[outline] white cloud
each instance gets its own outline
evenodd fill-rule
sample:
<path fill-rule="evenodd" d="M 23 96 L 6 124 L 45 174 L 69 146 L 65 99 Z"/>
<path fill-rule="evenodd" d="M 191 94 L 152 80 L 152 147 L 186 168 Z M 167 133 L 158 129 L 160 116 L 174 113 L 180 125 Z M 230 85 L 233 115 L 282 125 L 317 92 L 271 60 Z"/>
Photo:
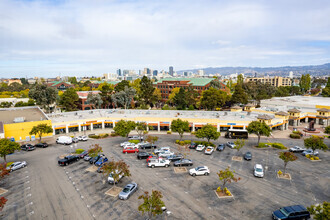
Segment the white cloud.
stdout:
<path fill-rule="evenodd" d="M 141 69 L 147 66 L 156 69 L 167 69 L 171 64 L 178 70 L 198 66 L 275 66 L 295 64 L 315 64 L 326 61 L 329 56 L 330 43 L 323 45 L 314 44 L 315 41 L 330 41 L 330 21 L 327 17 L 330 13 L 330 3 L 326 1 L 313 2 L 309 1 L 248 1 L 214 1 L 210 0 L 200 1 L 187 0 L 177 1 L 108 1 L 104 0 L 92 1 L 22 1 L 1 0 L 0 6 L 0 76 L 5 77 L 13 72 L 23 75 L 31 74 L 86 73 L 99 73 L 113 71 L 117 68 Z"/>

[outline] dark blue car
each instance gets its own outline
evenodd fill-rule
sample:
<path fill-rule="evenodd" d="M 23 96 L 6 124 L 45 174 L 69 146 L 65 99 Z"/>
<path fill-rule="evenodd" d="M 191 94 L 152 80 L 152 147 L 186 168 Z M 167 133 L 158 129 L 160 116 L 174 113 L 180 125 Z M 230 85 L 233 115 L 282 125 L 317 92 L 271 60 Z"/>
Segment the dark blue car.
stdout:
<path fill-rule="evenodd" d="M 95 164 L 96 166 L 100 166 L 104 163 L 108 161 L 108 158 L 106 157 L 103 158 L 102 156 Z"/>
<path fill-rule="evenodd" d="M 304 206 L 300 205 L 292 205 L 294 206 L 289 206 L 280 208 L 280 209 L 273 212 L 272 216 L 274 220 L 303 220 L 308 219 L 310 218 L 310 214 L 306 208 Z"/>

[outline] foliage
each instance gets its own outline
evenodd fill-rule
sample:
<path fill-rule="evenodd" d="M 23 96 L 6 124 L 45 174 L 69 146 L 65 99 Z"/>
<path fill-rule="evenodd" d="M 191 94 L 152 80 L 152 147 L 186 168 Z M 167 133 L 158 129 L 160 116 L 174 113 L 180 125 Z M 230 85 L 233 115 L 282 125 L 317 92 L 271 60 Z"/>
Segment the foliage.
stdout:
<path fill-rule="evenodd" d="M 257 135 L 258 136 L 258 140 L 257 145 L 258 147 L 260 140 L 260 136 L 264 136 L 269 137 L 271 132 L 271 130 L 269 126 L 264 122 L 255 121 L 251 121 L 253 122 L 250 122 L 247 128 L 248 133 L 253 133 Z"/>
<path fill-rule="evenodd" d="M 33 99 L 29 99 L 28 102 L 26 102 L 20 101 L 15 104 L 15 107 L 21 107 L 30 106 L 34 106 L 35 105 L 35 101 Z"/>
<path fill-rule="evenodd" d="M 305 74 L 307 75 L 302 75 L 300 80 L 299 85 L 303 93 L 306 93 L 311 87 L 311 78 L 309 74 Z"/>
<path fill-rule="evenodd" d="M 142 138 L 147 130 L 148 126 L 145 122 L 137 122 L 136 125 L 135 129 L 140 139 Z M 151 126 L 149 126 L 149 129 L 153 129 L 153 127 Z"/>
<path fill-rule="evenodd" d="M 260 143 L 255 147 L 260 148 L 266 148 L 271 146 L 271 145 L 264 143 Z"/>
<path fill-rule="evenodd" d="M 325 201 L 321 204 L 312 205 L 309 207 L 307 207 L 307 209 L 313 217 L 314 220 L 325 220 L 330 219 L 330 202 Z"/>
<path fill-rule="evenodd" d="M 117 122 L 114 128 L 115 133 L 123 137 L 128 137 L 129 133 L 133 130 L 135 129 L 136 125 L 137 124 L 133 121 L 129 121 L 121 120 Z"/>
<path fill-rule="evenodd" d="M 117 161 L 111 160 L 111 161 L 104 163 L 104 164 L 101 169 L 102 169 L 103 172 L 102 173 L 105 178 L 106 178 L 111 174 L 113 178 L 114 182 L 114 184 L 119 181 L 120 176 L 131 176 L 130 169 L 129 171 L 129 166 L 122 160 Z"/>
<path fill-rule="evenodd" d="M 244 81 L 244 78 L 242 74 L 239 74 L 237 77 L 237 85 L 242 85 Z"/>
<path fill-rule="evenodd" d="M 86 150 L 82 149 L 76 149 L 75 153 L 78 154 L 80 154 L 84 152 Z"/>
<path fill-rule="evenodd" d="M 171 130 L 174 132 L 178 132 L 178 134 L 180 135 L 180 139 L 181 141 L 184 133 L 185 132 L 189 132 L 189 123 L 188 121 L 184 121 L 180 119 L 175 119 L 177 120 L 172 120 L 171 125 Z"/>
<path fill-rule="evenodd" d="M 259 81 L 255 81 L 257 82 L 248 82 L 243 84 L 243 86 L 242 86 L 249 98 L 249 99 L 253 99 L 259 101 L 262 99 L 267 99 L 273 97 L 276 91 L 276 88 L 273 86 L 272 85 L 263 83 Z"/>
<path fill-rule="evenodd" d="M 224 106 L 224 105 L 229 98 L 226 92 L 219 90 L 216 89 L 212 87 L 207 90 L 203 91 L 200 102 L 201 107 L 202 107 L 209 110 L 214 110 L 218 107 L 220 107 Z"/>
<path fill-rule="evenodd" d="M 286 172 L 286 167 L 289 161 L 290 162 L 297 160 L 298 158 L 294 153 L 290 152 L 280 152 L 279 157 L 282 161 L 283 159 L 284 165 L 284 175 Z"/>
<path fill-rule="evenodd" d="M 280 176 L 284 173 L 280 170 L 277 172 L 279 176 Z"/>
<path fill-rule="evenodd" d="M 165 104 L 162 108 L 162 110 L 176 110 L 176 107 L 171 107 L 167 105 L 169 104 Z"/>
<path fill-rule="evenodd" d="M 237 103 L 246 104 L 248 101 L 248 96 L 244 89 L 243 90 L 242 85 L 238 84 L 235 86 L 235 90 L 231 98 L 231 102 L 234 104 Z"/>
<path fill-rule="evenodd" d="M 228 182 L 228 184 L 232 182 L 238 182 L 240 179 L 240 177 L 235 177 L 235 171 L 230 171 L 229 167 L 228 167 L 224 170 L 219 170 L 219 172 L 217 174 L 219 178 L 219 179 L 222 183 L 222 188 L 225 188 L 225 186 Z"/>
<path fill-rule="evenodd" d="M 101 94 L 94 94 L 91 92 L 90 92 L 87 97 L 87 101 L 94 106 L 92 106 L 92 107 L 100 109 L 102 104 L 103 104 L 103 101 L 100 95 Z"/>
<path fill-rule="evenodd" d="M 215 147 L 215 144 L 211 143 L 213 142 L 201 141 L 195 141 L 193 142 L 197 145 L 202 145 Z"/>
<path fill-rule="evenodd" d="M 5 162 L 7 162 L 6 160 L 6 156 L 13 153 L 17 150 L 20 150 L 20 145 L 18 143 L 10 141 L 10 140 L 6 138 L 2 138 L 1 140 L 0 138 L 0 156 L 3 157 Z"/>
<path fill-rule="evenodd" d="M 146 139 L 146 141 L 153 144 L 158 141 L 159 137 L 158 136 L 154 136 L 148 135 Z"/>
<path fill-rule="evenodd" d="M 4 101 L 6 102 L 1 102 L 0 104 L 0 108 L 8 108 L 12 106 L 12 102 L 10 102 Z"/>
<path fill-rule="evenodd" d="M 205 125 L 200 129 L 196 131 L 195 136 L 198 138 L 206 138 L 208 143 L 210 142 L 210 139 L 215 140 L 217 140 L 220 136 L 220 132 L 217 132 L 217 128 L 209 124 L 208 124 L 206 125 Z"/>
<path fill-rule="evenodd" d="M 268 143 L 273 147 L 279 149 L 287 149 L 287 147 L 286 147 L 281 143 Z"/>
<path fill-rule="evenodd" d="M 99 85 L 98 89 L 101 93 L 98 94 L 100 95 L 103 102 L 103 106 L 106 108 L 109 108 L 111 103 L 111 95 L 114 89 L 112 85 L 110 85 L 107 83 L 103 83 Z"/>
<path fill-rule="evenodd" d="M 330 77 L 328 77 L 327 83 L 325 88 L 322 89 L 322 96 L 326 97 L 330 97 Z"/>
<path fill-rule="evenodd" d="M 139 97 L 143 104 L 147 105 L 148 104 L 152 104 L 156 101 L 157 97 L 155 97 L 154 93 L 155 89 L 153 86 L 152 82 L 148 77 L 144 76 L 143 76 L 140 83 L 140 90 Z"/>
<path fill-rule="evenodd" d="M 69 77 L 68 80 L 68 82 L 74 85 L 78 85 L 78 82 L 76 77 Z"/>
<path fill-rule="evenodd" d="M 168 101 L 166 102 L 173 104 L 174 100 L 174 96 L 175 97 L 178 92 L 179 94 L 180 88 L 178 87 L 175 88 L 174 87 L 168 97 Z"/>
<path fill-rule="evenodd" d="M 306 138 L 304 141 L 304 144 L 306 148 L 314 150 L 313 151 L 313 152 L 318 149 L 326 151 L 328 148 L 328 147 L 323 141 L 323 139 L 317 136 L 311 136 L 310 138 Z"/>
<path fill-rule="evenodd" d="M 180 88 L 178 93 L 176 93 L 173 99 L 173 103 L 176 107 L 178 110 L 182 110 L 186 109 L 187 105 L 188 107 L 187 97 L 186 97 L 187 95 L 184 89 L 182 88 Z"/>
<path fill-rule="evenodd" d="M 138 199 L 143 199 L 143 202 L 140 206 L 139 204 L 138 210 L 143 214 L 147 213 L 148 217 L 150 220 L 155 216 L 163 214 L 162 207 L 165 207 L 165 203 L 161 200 L 163 197 L 161 192 L 156 190 L 152 190 L 151 196 L 150 194 L 149 196 L 149 192 L 145 191 L 144 194 L 139 196 Z"/>
<path fill-rule="evenodd" d="M 56 94 L 58 94 L 57 90 L 53 88 L 43 84 L 36 84 L 34 87 L 29 90 L 29 94 L 28 94 L 30 98 L 35 100 L 37 105 L 41 106 L 42 108 L 48 110 L 49 112 L 50 106 L 56 102 L 58 95 Z"/>
<path fill-rule="evenodd" d="M 30 135 L 34 135 L 39 137 L 39 141 L 40 143 L 43 134 L 48 134 L 53 132 L 53 130 L 52 126 L 49 125 L 45 123 L 43 123 L 32 127 L 31 131 L 29 133 Z"/>
<path fill-rule="evenodd" d="M 245 140 L 243 139 L 238 139 L 234 142 L 235 146 L 234 149 L 238 150 L 237 151 L 237 155 L 242 147 L 243 148 L 245 144 Z"/>
<path fill-rule="evenodd" d="M 77 106 L 79 98 L 78 94 L 77 93 L 74 88 L 70 88 L 66 90 L 60 98 L 59 104 L 64 107 L 66 111 L 74 111 L 78 109 Z"/>
<path fill-rule="evenodd" d="M 171 131 L 167 131 L 167 134 L 172 134 L 172 132 Z"/>
<path fill-rule="evenodd" d="M 324 133 L 329 134 L 330 134 L 330 125 L 326 127 Z"/>
<path fill-rule="evenodd" d="M 111 98 L 114 103 L 118 106 L 118 104 L 126 109 L 130 106 L 129 105 L 132 101 L 136 93 L 136 90 L 134 88 L 128 87 L 126 86 L 124 89 L 116 93 L 111 95 Z"/>
<path fill-rule="evenodd" d="M 130 82 L 126 80 L 122 80 L 122 81 L 118 83 L 115 87 L 115 89 L 114 89 L 116 93 L 124 90 L 126 86 L 127 87 L 129 87 L 127 88 L 131 87 L 129 83 Z"/>
<path fill-rule="evenodd" d="M 130 143 L 137 144 L 141 142 L 138 140 L 129 140 Z"/>
<path fill-rule="evenodd" d="M 98 144 L 93 144 L 95 145 L 91 145 L 88 150 L 88 154 L 90 157 L 94 157 L 98 156 L 102 151 L 103 153 L 102 147 Z"/>
<path fill-rule="evenodd" d="M 310 90 L 311 95 L 314 95 L 318 94 L 321 90 L 318 88 L 314 88 Z"/>
<path fill-rule="evenodd" d="M 300 139 L 301 137 L 301 135 L 292 133 L 291 135 L 290 133 L 290 138 L 296 139 Z"/>
<path fill-rule="evenodd" d="M 320 78 L 314 78 L 312 83 L 311 86 L 313 88 L 320 88 L 325 85 L 326 85 L 327 81 L 327 80 Z"/>

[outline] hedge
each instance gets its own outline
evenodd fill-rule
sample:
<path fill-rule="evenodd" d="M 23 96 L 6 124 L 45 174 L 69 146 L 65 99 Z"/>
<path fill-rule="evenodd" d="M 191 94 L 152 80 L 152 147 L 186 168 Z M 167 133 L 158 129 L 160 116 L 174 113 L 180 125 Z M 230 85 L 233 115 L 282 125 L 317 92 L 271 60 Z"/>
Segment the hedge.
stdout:
<path fill-rule="evenodd" d="M 131 143 L 137 144 L 141 142 L 138 140 L 129 140 L 130 144 Z"/>
<path fill-rule="evenodd" d="M 259 143 L 259 145 L 255 147 L 260 148 L 266 148 L 270 146 L 269 144 L 263 143 Z"/>
<path fill-rule="evenodd" d="M 167 131 L 167 134 L 172 134 L 172 132 L 171 131 Z"/>
<path fill-rule="evenodd" d="M 78 154 L 80 154 L 84 152 L 86 150 L 82 149 L 76 149 L 75 153 Z"/>
<path fill-rule="evenodd" d="M 292 133 L 291 135 L 290 133 L 290 138 L 296 139 L 300 139 L 302 137 L 298 134 L 296 134 Z"/>
<path fill-rule="evenodd" d="M 106 134 L 101 134 L 97 135 L 93 134 L 88 135 L 89 138 L 100 139 L 101 138 L 105 138 L 109 136 L 109 134 L 105 133 Z"/>
<path fill-rule="evenodd" d="M 266 148 L 270 146 L 271 147 L 273 147 L 279 149 L 288 149 L 281 143 L 259 143 L 259 146 L 255 146 L 258 148 Z"/>

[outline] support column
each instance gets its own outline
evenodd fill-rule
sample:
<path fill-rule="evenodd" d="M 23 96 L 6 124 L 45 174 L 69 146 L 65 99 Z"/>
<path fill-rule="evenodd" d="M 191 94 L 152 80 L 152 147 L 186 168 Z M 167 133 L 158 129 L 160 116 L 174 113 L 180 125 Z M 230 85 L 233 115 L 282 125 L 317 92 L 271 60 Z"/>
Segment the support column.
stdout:
<path fill-rule="evenodd" d="M 103 120 L 102 124 L 102 128 L 104 131 L 105 127 L 105 122 Z"/>
<path fill-rule="evenodd" d="M 147 127 L 147 131 L 149 131 L 149 125 L 150 124 L 146 123 L 147 124 L 146 129 Z"/>
<path fill-rule="evenodd" d="M 78 132 L 81 132 L 82 128 L 81 130 L 81 124 L 78 124 Z"/>
<path fill-rule="evenodd" d="M 66 133 L 69 133 L 69 129 L 67 124 L 66 127 Z"/>
<path fill-rule="evenodd" d="M 93 128 L 93 123 L 91 123 L 90 125 L 90 129 L 92 132 Z"/>
<path fill-rule="evenodd" d="M 317 117 L 315 123 L 316 124 L 318 125 L 319 123 L 319 119 Z"/>
<path fill-rule="evenodd" d="M 173 131 L 171 129 L 171 121 L 169 124 L 169 131 Z"/>
<path fill-rule="evenodd" d="M 160 122 L 158 122 L 158 132 L 160 132 Z"/>
<path fill-rule="evenodd" d="M 192 132 L 195 132 L 195 125 L 196 124 L 192 123 Z"/>
<path fill-rule="evenodd" d="M 281 131 L 285 130 L 284 129 L 285 124 L 282 124 L 280 128 Z"/>
<path fill-rule="evenodd" d="M 233 125 L 230 125 L 230 129 L 233 129 Z"/>
<path fill-rule="evenodd" d="M 55 135 L 55 127 L 53 125 L 53 135 Z"/>
<path fill-rule="evenodd" d="M 113 121 L 113 129 L 115 126 L 115 121 Z"/>
<path fill-rule="evenodd" d="M 217 132 L 220 132 L 220 124 L 217 124 Z"/>
<path fill-rule="evenodd" d="M 305 118 L 305 123 L 308 123 L 308 117 Z"/>

